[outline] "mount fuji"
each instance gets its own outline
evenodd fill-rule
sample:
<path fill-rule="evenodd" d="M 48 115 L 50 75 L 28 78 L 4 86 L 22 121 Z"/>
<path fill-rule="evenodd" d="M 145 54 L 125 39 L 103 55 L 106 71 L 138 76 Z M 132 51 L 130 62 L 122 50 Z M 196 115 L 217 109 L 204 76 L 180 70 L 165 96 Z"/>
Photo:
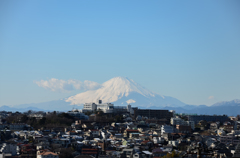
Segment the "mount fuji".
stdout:
<path fill-rule="evenodd" d="M 240 113 L 240 100 L 236 99 L 231 101 L 225 101 L 216 103 L 211 106 L 201 105 L 188 105 L 184 103 L 173 97 L 160 95 L 145 88 L 132 80 L 125 77 L 115 77 L 101 84 L 100 88 L 95 90 L 91 90 L 84 92 L 65 98 L 59 100 L 55 100 L 51 101 L 38 103 L 24 104 L 13 106 L 7 106 L 5 105 L 0 107 L 0 111 L 4 110 L 7 111 L 25 111 L 29 110 L 54 111 L 68 111 L 72 109 L 72 107 L 79 108 L 85 103 L 95 102 L 99 99 L 106 103 L 107 102 L 113 103 L 114 105 L 118 106 L 130 104 L 134 107 L 138 107 L 142 109 L 146 108 L 153 109 L 159 109 L 174 110 L 178 113 L 192 113 L 213 115 L 214 114 L 221 115 L 223 114 L 235 116 Z M 78 107 L 74 106 L 78 104 Z"/>
<path fill-rule="evenodd" d="M 130 79 L 126 77 L 115 77 L 103 83 L 101 87 L 99 89 L 95 90 L 90 90 L 70 97 L 65 100 L 66 102 L 70 102 L 72 106 L 73 105 L 80 105 L 85 103 L 94 102 L 99 99 L 100 99 L 104 102 L 110 102 L 114 104 L 115 105 L 125 105 L 130 104 L 135 107 L 135 106 L 143 108 L 155 107 L 158 108 L 169 106 L 174 107 L 181 107 L 185 105 L 187 105 L 186 104 L 172 97 L 160 95 L 147 89 Z"/>

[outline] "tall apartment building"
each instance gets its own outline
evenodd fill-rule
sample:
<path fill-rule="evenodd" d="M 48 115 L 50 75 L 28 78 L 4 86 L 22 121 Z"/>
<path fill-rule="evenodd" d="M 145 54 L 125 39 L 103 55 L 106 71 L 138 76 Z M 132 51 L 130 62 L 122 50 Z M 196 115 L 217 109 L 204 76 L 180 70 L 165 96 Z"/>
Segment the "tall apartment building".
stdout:
<path fill-rule="evenodd" d="M 173 115 L 173 113 L 168 111 L 169 110 L 162 110 L 146 109 L 140 109 L 136 108 L 134 109 L 134 113 L 135 119 L 138 115 L 140 116 L 147 117 L 148 119 L 152 118 L 163 119 L 167 119 L 169 122 L 170 120 Z"/>

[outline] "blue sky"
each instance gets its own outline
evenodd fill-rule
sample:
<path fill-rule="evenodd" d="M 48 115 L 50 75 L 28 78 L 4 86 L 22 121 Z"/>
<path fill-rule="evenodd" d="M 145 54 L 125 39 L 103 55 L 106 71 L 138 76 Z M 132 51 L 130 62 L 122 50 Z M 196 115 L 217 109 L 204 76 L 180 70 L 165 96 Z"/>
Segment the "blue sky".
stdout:
<path fill-rule="evenodd" d="M 87 80 L 102 83 L 116 76 L 124 76 L 132 79 L 147 88 L 162 95 L 175 97 L 185 103 L 198 105 L 203 104 L 210 105 L 219 101 L 226 101 L 240 98 L 240 9 L 240 1 L 223 1 L 219 0 L 207 1 L 160 1 L 156 0 L 150 1 L 133 0 L 109 1 L 105 0 L 99 1 L 61 1 L 53 0 L 33 1 L 1 0 L 0 5 L 0 17 L 1 21 L 0 30 L 0 105 L 14 105 L 26 103 L 36 103 L 60 99 L 83 91 L 78 89 L 70 92 L 54 92 L 38 86 L 35 81 L 46 80 L 53 78 L 64 80 L 74 79 L 82 81 Z"/>

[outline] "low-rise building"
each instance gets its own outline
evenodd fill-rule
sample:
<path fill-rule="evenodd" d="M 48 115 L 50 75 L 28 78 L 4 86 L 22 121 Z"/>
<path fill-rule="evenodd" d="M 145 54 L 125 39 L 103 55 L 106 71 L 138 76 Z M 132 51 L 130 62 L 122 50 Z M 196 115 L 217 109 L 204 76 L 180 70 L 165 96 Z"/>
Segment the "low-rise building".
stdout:
<path fill-rule="evenodd" d="M 18 146 L 16 145 L 18 144 L 11 144 L 3 143 L 1 148 L 0 151 L 1 153 L 10 154 L 11 154 L 11 156 L 19 155 L 19 151 L 20 151 Z"/>
<path fill-rule="evenodd" d="M 139 133 L 139 131 L 138 130 L 128 129 L 124 131 L 124 137 L 128 137 L 129 138 L 130 133 Z"/>
<path fill-rule="evenodd" d="M 191 133 L 192 129 L 191 130 L 191 126 L 185 125 L 176 125 L 176 128 L 179 133 Z"/>
<path fill-rule="evenodd" d="M 172 126 L 177 125 L 187 125 L 186 121 L 183 120 L 183 119 L 176 117 L 178 118 L 171 118 L 171 122 L 170 120 L 171 125 L 174 125 Z"/>
<path fill-rule="evenodd" d="M 168 133 L 174 133 L 174 128 L 172 126 L 168 125 L 162 125 L 161 130 L 161 134 Z"/>
<path fill-rule="evenodd" d="M 10 124 L 9 127 L 10 130 L 23 130 L 28 128 L 29 126 L 29 125 L 21 123 L 17 124 Z"/>
<path fill-rule="evenodd" d="M 193 131 L 195 129 L 195 125 L 194 121 L 186 121 L 186 122 L 189 127 L 190 125 Z"/>
<path fill-rule="evenodd" d="M 220 136 L 220 142 L 224 144 L 230 144 L 237 145 L 240 141 L 239 139 L 235 139 L 237 138 L 233 136 Z"/>
<path fill-rule="evenodd" d="M 214 123 L 210 123 L 210 129 L 213 130 L 217 130 L 219 127 L 220 123 L 218 122 L 212 122 Z"/>
<path fill-rule="evenodd" d="M 85 115 L 85 114 L 77 110 L 74 110 L 67 112 L 69 115 L 77 118 L 80 120 L 88 120 L 89 116 Z"/>

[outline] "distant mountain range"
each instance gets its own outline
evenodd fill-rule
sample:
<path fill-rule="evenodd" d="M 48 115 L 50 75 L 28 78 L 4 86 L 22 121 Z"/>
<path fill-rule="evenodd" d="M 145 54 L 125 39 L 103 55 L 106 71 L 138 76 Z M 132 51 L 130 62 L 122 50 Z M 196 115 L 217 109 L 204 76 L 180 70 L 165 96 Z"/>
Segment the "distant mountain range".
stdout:
<path fill-rule="evenodd" d="M 5 106 L 1 106 L 0 109 L 0 111 L 10 111 L 17 112 L 15 111 L 21 112 L 25 112 L 30 110 L 35 111 L 47 111 L 45 110 L 34 107 L 21 108 L 17 108 L 4 105 Z"/>
<path fill-rule="evenodd" d="M 223 114 L 230 115 L 235 115 L 240 114 L 240 100 L 236 99 L 237 100 L 229 101 L 219 102 L 211 106 L 201 105 L 198 106 L 194 105 L 188 105 L 173 97 L 160 95 L 145 88 L 132 80 L 125 77 L 115 77 L 103 83 L 99 89 L 95 90 L 91 90 L 81 93 L 75 95 L 64 99 L 47 102 L 28 104 L 23 104 L 12 107 L 8 106 L 1 106 L 0 109 L 2 111 L 25 111 L 29 110 L 40 111 L 68 111 L 73 108 L 82 108 L 83 103 L 95 102 L 99 99 L 103 100 L 103 102 L 110 102 L 118 106 L 130 104 L 134 107 L 154 109 L 163 109 L 174 110 L 178 113 L 186 113 L 209 114 L 215 114 L 219 115 Z M 77 104 L 79 106 L 73 106 Z"/>

